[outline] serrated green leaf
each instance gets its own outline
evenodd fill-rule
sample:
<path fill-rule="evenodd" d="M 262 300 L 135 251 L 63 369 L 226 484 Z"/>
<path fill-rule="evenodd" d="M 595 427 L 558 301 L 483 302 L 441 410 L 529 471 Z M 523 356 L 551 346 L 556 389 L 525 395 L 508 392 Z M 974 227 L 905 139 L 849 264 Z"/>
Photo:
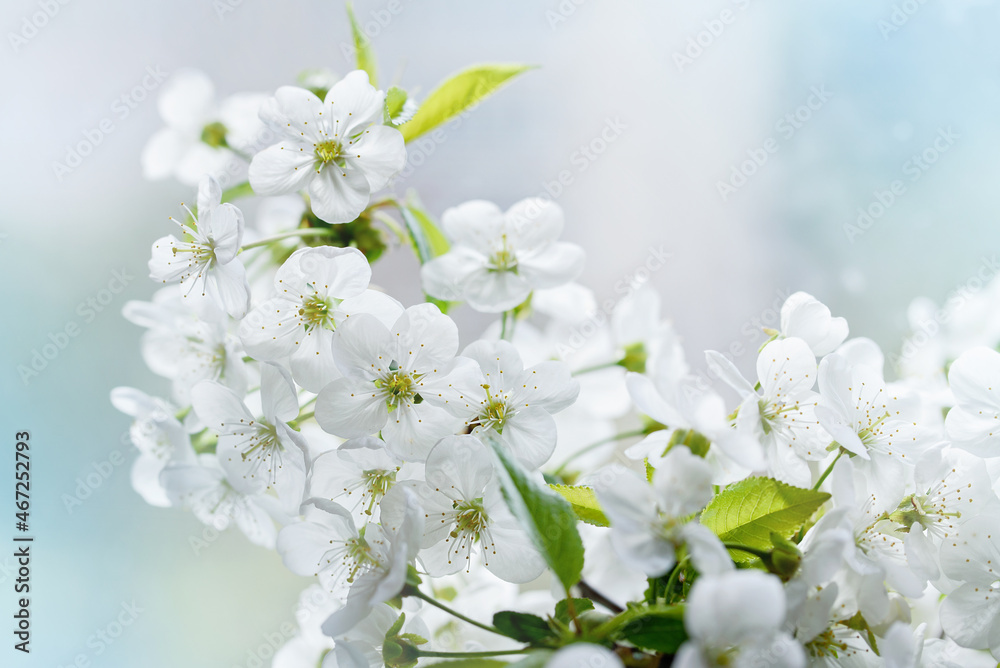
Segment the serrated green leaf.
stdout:
<path fill-rule="evenodd" d="M 412 119 L 399 127 L 404 139 L 408 142 L 439 126 L 480 102 L 514 77 L 531 68 L 531 66 L 522 64 L 484 64 L 470 67 L 450 77 L 431 92 L 417 110 Z"/>
<path fill-rule="evenodd" d="M 640 648 L 673 655 L 687 638 L 683 620 L 683 609 L 680 605 L 668 608 L 647 609 L 632 615 L 620 628 L 616 636 L 625 640 Z"/>
<path fill-rule="evenodd" d="M 512 611 L 499 611 L 493 617 L 493 626 L 504 635 L 520 642 L 529 643 L 535 643 L 555 636 L 554 632 L 546 620 L 536 615 Z"/>
<path fill-rule="evenodd" d="M 392 119 L 396 117 L 402 110 L 407 100 L 407 93 L 403 89 L 393 86 L 387 90 L 385 100 L 385 119 L 391 123 Z"/>
<path fill-rule="evenodd" d="M 510 457 L 501 445 L 492 439 L 488 439 L 501 464 L 497 473 L 501 483 L 501 489 L 508 506 L 524 528 L 552 571 L 567 590 L 579 581 L 584 561 L 584 548 L 576 526 L 577 518 L 570 504 L 562 496 L 546 486 L 541 486 L 528 477 L 527 473 Z"/>
<path fill-rule="evenodd" d="M 569 612 L 568 599 L 563 599 L 556 603 L 554 614 L 554 618 L 564 624 L 569 624 L 571 619 Z M 594 610 L 594 603 L 589 599 L 583 598 L 572 598 L 574 609 L 576 615 L 588 610 Z"/>
<path fill-rule="evenodd" d="M 371 43 L 367 36 L 363 31 L 357 21 L 354 13 L 352 4 L 348 3 L 346 7 L 351 27 L 354 48 L 356 58 L 357 68 L 363 70 L 368 74 L 369 80 L 372 86 L 377 88 L 375 56 L 371 48 Z"/>
<path fill-rule="evenodd" d="M 600 507 L 593 489 L 586 486 L 573 486 L 557 484 L 550 484 L 550 487 L 556 491 L 568 501 L 577 517 L 582 521 L 595 526 L 608 527 L 610 523 Z"/>
<path fill-rule="evenodd" d="M 729 486 L 712 499 L 701 515 L 701 523 L 713 531 L 723 542 L 740 544 L 759 550 L 769 550 L 772 546 L 770 535 L 774 532 L 785 538 L 791 538 L 831 495 L 825 493 L 794 487 L 770 478 L 752 477 Z M 745 563 L 755 560 L 753 556 L 731 549 L 730 554 L 738 563 Z"/>

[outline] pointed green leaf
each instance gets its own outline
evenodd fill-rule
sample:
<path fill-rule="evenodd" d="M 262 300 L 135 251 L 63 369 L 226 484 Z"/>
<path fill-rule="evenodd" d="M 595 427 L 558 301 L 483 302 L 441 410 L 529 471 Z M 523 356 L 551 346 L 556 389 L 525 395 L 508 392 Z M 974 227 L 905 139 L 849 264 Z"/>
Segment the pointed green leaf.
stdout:
<path fill-rule="evenodd" d="M 785 538 L 791 538 L 811 517 L 830 496 L 826 493 L 794 487 L 770 478 L 752 477 L 728 486 L 711 501 L 702 513 L 701 523 L 713 531 L 723 542 L 735 543 L 760 550 L 770 550 L 772 546 L 771 531 Z M 753 556 L 733 549 L 730 554 L 738 563 L 745 563 L 755 560 Z"/>
<path fill-rule="evenodd" d="M 675 654 L 687 637 L 683 621 L 683 608 L 679 606 L 669 608 L 651 609 L 645 609 L 631 616 L 628 621 L 624 623 L 617 635 L 640 648 L 668 654 Z"/>
<path fill-rule="evenodd" d="M 560 495 L 548 487 L 534 481 L 519 464 L 514 461 L 499 443 L 492 439 L 488 439 L 501 464 L 497 471 L 504 497 L 511 511 L 526 531 L 552 571 L 567 590 L 579 581 L 583 567 L 584 553 L 583 545 L 576 526 L 577 518 L 570 504 Z"/>
<path fill-rule="evenodd" d="M 352 4 L 348 3 L 346 7 L 351 27 L 354 48 L 356 56 L 357 68 L 363 70 L 368 74 L 369 80 L 372 86 L 377 88 L 375 56 L 372 50 L 370 41 L 357 22 L 353 9 Z"/>
<path fill-rule="evenodd" d="M 554 612 L 554 618 L 564 624 L 569 624 L 571 618 L 569 611 L 568 599 L 564 599 L 557 602 Z M 594 609 L 594 604 L 590 599 L 582 598 L 573 598 L 574 614 L 579 615 L 585 611 Z"/>
<path fill-rule="evenodd" d="M 546 620 L 536 615 L 511 611 L 499 611 L 493 617 L 493 626 L 504 635 L 520 642 L 529 643 L 535 643 L 556 636 Z"/>
<path fill-rule="evenodd" d="M 449 251 L 450 245 L 447 239 L 436 222 L 423 210 L 419 206 L 409 203 L 405 207 L 415 220 L 418 227 L 426 241 L 426 245 L 430 255 L 428 259 L 442 255 Z"/>
<path fill-rule="evenodd" d="M 550 487 L 556 491 L 571 504 L 574 512 L 580 520 L 592 525 L 602 527 L 610 526 L 609 522 L 600 507 L 593 489 L 585 486 L 573 486 L 557 484 L 550 484 Z"/>
<path fill-rule="evenodd" d="M 528 64 L 484 64 L 473 66 L 454 75 L 442 83 L 430 93 L 417 110 L 412 119 L 400 126 L 404 139 L 408 142 L 439 126 L 480 102 L 514 77 L 531 68 Z"/>

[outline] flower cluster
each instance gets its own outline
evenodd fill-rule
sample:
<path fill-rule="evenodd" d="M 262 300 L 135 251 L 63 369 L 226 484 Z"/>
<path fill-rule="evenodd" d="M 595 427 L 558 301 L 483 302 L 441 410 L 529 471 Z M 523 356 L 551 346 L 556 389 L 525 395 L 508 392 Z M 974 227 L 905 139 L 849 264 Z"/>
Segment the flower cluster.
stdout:
<path fill-rule="evenodd" d="M 705 372 L 694 371 L 653 290 L 638 284 L 607 313 L 577 280 L 583 268 L 583 249 L 561 240 L 563 213 L 550 199 L 525 199 L 506 210 L 477 200 L 445 210 L 439 226 L 413 195 L 380 194 L 406 163 L 406 142 L 444 122 L 520 70 L 514 66 L 481 66 L 458 74 L 416 107 L 401 89 L 377 90 L 368 52 L 357 72 L 278 89 L 273 96 L 242 96 L 274 142 L 258 147 L 211 105 L 212 86 L 188 72 L 160 100 L 168 128 L 153 138 L 145 157 L 148 173 L 199 177 L 196 209 L 187 209 L 176 232 L 152 243 L 149 272 L 161 286 L 149 302 L 129 302 L 124 316 L 145 329 L 141 353 L 150 369 L 171 383 L 165 399 L 129 387 L 113 390 L 112 403 L 133 418 L 133 486 L 148 504 L 188 508 L 204 524 L 237 527 L 254 544 L 277 551 L 288 570 L 315 581 L 303 592 L 298 634 L 274 656 L 278 668 L 406 667 L 457 659 L 560 668 L 634 666 L 987 666 L 1000 658 L 1000 518 L 996 483 L 1000 452 L 1000 334 L 983 327 L 970 349 L 931 360 L 899 380 L 886 380 L 884 354 L 871 339 L 849 337 L 848 323 L 805 292 L 789 296 L 749 379 L 724 354 L 708 351 Z M 371 263 L 392 244 L 411 246 L 420 261 L 426 302 L 405 306 L 372 283 Z M 480 336 L 466 343 L 448 312 L 463 305 L 497 318 Z M 247 183 L 222 189 L 213 150 L 245 158 Z"/>

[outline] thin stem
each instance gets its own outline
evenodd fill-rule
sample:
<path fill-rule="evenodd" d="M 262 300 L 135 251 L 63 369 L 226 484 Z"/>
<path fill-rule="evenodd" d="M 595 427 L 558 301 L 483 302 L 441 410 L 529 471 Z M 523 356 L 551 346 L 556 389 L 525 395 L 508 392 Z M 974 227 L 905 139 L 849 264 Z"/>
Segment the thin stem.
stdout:
<path fill-rule="evenodd" d="M 645 429 L 638 429 L 632 431 L 621 433 L 598 441 L 590 444 L 570 455 L 552 474 L 558 477 L 571 462 L 579 456 L 609 443 L 634 437 L 642 436 L 646 434 Z"/>
<path fill-rule="evenodd" d="M 258 241 L 248 243 L 241 246 L 241 250 L 246 250 L 270 244 L 283 239 L 292 237 L 327 236 L 332 235 L 332 229 L 328 228 L 297 228 L 297 229 L 286 231 Z"/>
<path fill-rule="evenodd" d="M 512 339 L 514 331 L 514 314 L 512 310 L 502 312 L 501 317 L 501 325 L 500 340 L 508 341 Z"/>
<path fill-rule="evenodd" d="M 300 423 L 309 419 L 313 418 L 315 411 L 309 411 L 299 415 L 296 419 L 296 423 Z"/>
<path fill-rule="evenodd" d="M 565 590 L 566 594 L 567 612 L 576 630 L 576 635 L 582 635 L 583 631 L 583 628 L 577 616 L 574 601 L 568 586 Z"/>
<path fill-rule="evenodd" d="M 625 610 L 596 590 L 585 581 L 581 579 L 577 585 L 584 596 L 603 606 L 613 613 L 618 614 Z"/>
<path fill-rule="evenodd" d="M 617 366 L 625 359 L 623 358 L 618 360 L 599 364 L 577 370 L 572 372 L 573 377 Z"/>
<path fill-rule="evenodd" d="M 494 627 L 474 620 L 443 604 L 422 592 L 414 587 L 410 588 L 408 587 L 407 592 L 411 595 L 416 597 L 467 623 L 471 624 L 481 629 L 506 637 L 504 634 Z M 481 655 L 471 654 L 457 654 L 453 656 L 492 656 L 492 654 Z M 440 654 L 422 653 L 422 655 L 429 656 L 451 656 L 448 654 Z"/>
<path fill-rule="evenodd" d="M 524 654 L 532 648 L 521 648 L 523 649 L 490 651 L 470 652 L 446 652 L 417 650 L 417 656 L 424 657 L 451 658 L 483 658 L 496 657 L 517 654 Z"/>
<path fill-rule="evenodd" d="M 681 572 L 689 557 L 684 556 L 674 567 L 670 575 L 664 588 L 664 591 L 667 597 L 669 597 L 674 586 L 678 580 Z"/>
<path fill-rule="evenodd" d="M 845 449 L 841 448 L 837 455 L 834 459 L 822 474 L 812 489 L 817 492 L 822 484 L 831 473 L 834 466 L 843 454 Z"/>

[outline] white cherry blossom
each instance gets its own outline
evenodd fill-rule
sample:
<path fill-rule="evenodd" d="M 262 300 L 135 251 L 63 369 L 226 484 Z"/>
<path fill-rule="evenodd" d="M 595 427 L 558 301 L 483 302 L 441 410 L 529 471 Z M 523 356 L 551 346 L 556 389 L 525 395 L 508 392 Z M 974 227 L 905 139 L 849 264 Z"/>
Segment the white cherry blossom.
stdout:
<path fill-rule="evenodd" d="M 678 651 L 673 664 L 677 668 L 711 668 L 729 666 L 740 668 L 767 666 L 774 668 L 802 668 L 807 664 L 802 646 L 781 629 L 785 616 L 785 601 L 780 581 L 774 576 L 754 570 L 739 570 L 700 578 L 692 586 L 685 611 L 684 622 L 689 638 Z"/>
<path fill-rule="evenodd" d="M 610 471 L 604 476 L 599 476 L 594 490 L 611 524 L 615 547 L 623 561 L 652 578 L 667 574 L 676 562 L 675 550 L 685 544 L 696 568 L 703 573 L 718 573 L 732 569 L 733 565 L 723 545 L 711 531 L 696 522 L 687 521 L 690 516 L 703 508 L 712 498 L 712 474 L 709 465 L 701 458 L 693 455 L 686 446 L 674 446 L 663 459 L 656 460 L 651 485 L 630 470 Z"/>
<path fill-rule="evenodd" d="M 282 87 L 261 107 L 260 116 L 283 140 L 255 155 L 249 168 L 249 179 L 255 193 L 266 196 L 292 193 L 301 190 L 308 190 L 312 210 L 319 218 L 329 223 L 352 222 L 368 205 L 371 193 L 384 187 L 392 176 L 402 168 L 407 158 L 403 138 L 397 129 L 381 124 L 384 110 L 384 93 L 373 88 L 365 71 L 355 70 L 331 87 L 323 101 L 307 89 L 289 86 Z"/>
<path fill-rule="evenodd" d="M 720 354 L 711 351 L 706 353 L 710 366 L 743 397 L 736 421 L 737 429 L 750 435 L 762 444 L 768 461 L 768 470 L 777 478 L 791 484 L 806 486 L 811 485 L 811 475 L 807 462 L 822 460 L 827 454 L 825 449 L 830 440 L 817 422 L 815 412 L 818 396 L 813 390 L 817 376 L 817 365 L 812 351 L 802 339 L 789 338 L 768 343 L 761 351 L 757 360 L 757 373 L 760 390 L 744 378 L 730 361 Z"/>
<path fill-rule="evenodd" d="M 835 350 L 848 336 L 848 323 L 843 317 L 832 317 L 829 308 L 805 292 L 795 292 L 785 301 L 780 312 L 780 331 L 779 336 L 800 338 L 806 342 L 816 356 L 823 356 Z"/>
<path fill-rule="evenodd" d="M 165 236 L 154 242 L 149 263 L 150 277 L 163 283 L 179 281 L 184 296 L 194 299 L 197 307 L 204 313 L 219 309 L 238 319 L 245 315 L 250 305 L 250 291 L 244 266 L 238 258 L 244 225 L 242 212 L 230 203 L 221 204 L 221 189 L 213 177 L 205 177 L 199 186 L 198 197 L 198 215 L 190 214 L 194 224 L 177 223 L 183 235 L 191 236 L 192 241 L 185 241 L 173 236 Z"/>
<path fill-rule="evenodd" d="M 555 287 L 572 281 L 582 271 L 584 255 L 582 249 L 571 243 L 557 241 L 564 225 L 562 210 L 556 203 L 538 198 L 530 198 L 517 203 L 504 213 L 495 204 L 480 200 L 471 201 L 445 211 L 442 217 L 442 226 L 453 245 L 447 253 L 426 263 L 420 271 L 425 291 L 438 299 L 467 301 L 476 311 L 499 312 L 511 309 L 526 300 L 532 290 Z"/>
<path fill-rule="evenodd" d="M 951 365 L 948 375 L 949 384 L 956 401 L 946 417 L 946 428 L 954 445 L 981 457 L 1000 457 L 1000 366 L 1000 352 L 983 347 L 976 347 L 965 352 Z"/>
<path fill-rule="evenodd" d="M 281 362 L 288 359 L 293 377 L 301 387 L 316 393 L 328 383 L 340 377 L 333 359 L 332 346 L 334 331 L 339 323 L 354 314 L 365 313 L 372 315 L 388 326 L 392 324 L 403 311 L 402 305 L 387 295 L 368 289 L 371 273 L 370 266 L 362 253 L 354 248 L 323 247 L 300 249 L 292 254 L 277 271 L 274 282 L 276 296 L 256 306 L 240 324 L 239 335 L 248 353 L 258 360 Z"/>
<path fill-rule="evenodd" d="M 458 349 L 458 333 L 454 322 L 430 303 L 407 308 L 390 329 L 368 313 L 355 315 L 341 323 L 333 345 L 334 360 L 344 377 L 331 383 L 320 392 L 316 404 L 316 419 L 323 429 L 344 438 L 367 436 L 381 431 L 388 446 L 402 459 L 422 461 L 437 440 L 456 431 L 461 424 L 460 416 L 472 413 L 472 392 L 479 382 L 479 369 L 471 359 L 454 357 Z"/>
<path fill-rule="evenodd" d="M 230 483 L 241 492 L 253 495 L 272 489 L 293 510 L 302 500 L 305 483 L 307 445 L 300 433 L 288 425 L 300 412 L 294 385 L 287 371 L 273 364 L 263 364 L 261 375 L 261 400 L 263 416 L 258 419 L 232 390 L 212 381 L 203 381 L 192 390 L 193 409 L 208 427 L 219 434 L 217 455 Z"/>
<path fill-rule="evenodd" d="M 425 525 L 419 558 L 430 575 L 438 576 L 471 569 L 472 557 L 478 551 L 487 570 L 507 582 L 520 583 L 532 581 L 544 571 L 545 563 L 532 544 L 530 538 L 511 513 L 502 497 L 490 453 L 475 436 L 462 435 L 443 438 L 429 453 L 425 465 L 425 481 L 413 485 L 425 514 Z M 400 505 L 402 497 L 396 496 L 397 503 L 385 502 L 382 507 L 383 518 L 399 518 L 405 509 Z"/>
<path fill-rule="evenodd" d="M 473 428 L 473 432 L 486 431 L 494 433 L 500 442 L 524 465 L 532 469 L 539 467 L 548 460 L 556 445 L 557 427 L 552 415 L 570 406 L 576 399 L 580 390 L 579 382 L 572 379 L 567 365 L 557 361 L 545 361 L 526 369 L 516 348 L 506 341 L 491 342 L 477 341 L 463 351 L 462 356 L 474 360 L 481 369 L 484 382 L 470 394 L 469 399 L 476 412 L 466 423 Z"/>

